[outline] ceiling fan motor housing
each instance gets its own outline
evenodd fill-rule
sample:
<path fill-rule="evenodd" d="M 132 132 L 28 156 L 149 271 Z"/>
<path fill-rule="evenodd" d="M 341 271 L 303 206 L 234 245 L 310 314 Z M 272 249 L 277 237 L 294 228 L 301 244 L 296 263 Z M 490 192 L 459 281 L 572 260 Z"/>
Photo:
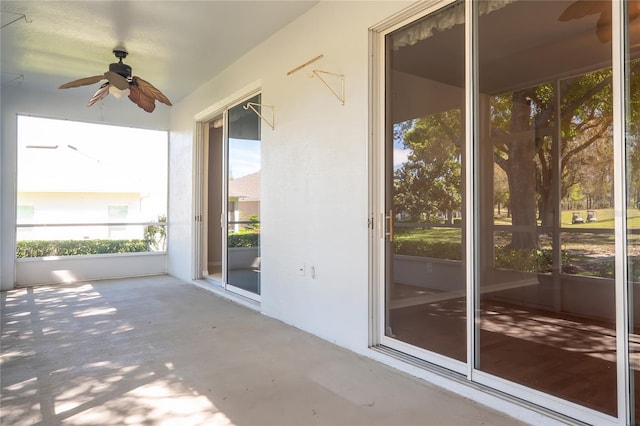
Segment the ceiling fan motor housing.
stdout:
<path fill-rule="evenodd" d="M 130 66 L 120 62 L 121 63 L 111 63 L 109 66 L 109 71 L 115 72 L 116 73 L 128 79 L 130 79 L 132 74 L 132 69 Z"/>

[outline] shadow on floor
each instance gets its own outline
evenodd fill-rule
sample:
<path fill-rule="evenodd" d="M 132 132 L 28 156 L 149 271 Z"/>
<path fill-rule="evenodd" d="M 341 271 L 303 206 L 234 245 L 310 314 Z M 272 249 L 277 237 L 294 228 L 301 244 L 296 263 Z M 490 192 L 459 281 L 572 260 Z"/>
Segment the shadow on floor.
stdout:
<path fill-rule="evenodd" d="M 339 425 L 471 425 L 475 424 L 515 425 L 515 420 L 350 352 L 168 276 L 161 276 L 13 290 L 2 293 L 1 423 L 9 425 L 146 425 L 169 424 L 194 425 Z"/>

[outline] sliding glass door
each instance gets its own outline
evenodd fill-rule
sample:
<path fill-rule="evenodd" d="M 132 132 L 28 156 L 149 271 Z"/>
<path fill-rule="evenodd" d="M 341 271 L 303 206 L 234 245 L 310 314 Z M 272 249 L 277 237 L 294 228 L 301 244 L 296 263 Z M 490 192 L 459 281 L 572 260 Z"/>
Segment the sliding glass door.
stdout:
<path fill-rule="evenodd" d="M 226 254 L 226 284 L 231 290 L 247 294 L 251 297 L 260 294 L 260 201 L 261 175 L 260 134 L 261 124 L 260 117 L 250 108 L 246 108 L 247 104 L 260 105 L 260 94 L 229 109 L 227 114 L 228 132 L 226 155 L 227 162 L 226 175 Z"/>
<path fill-rule="evenodd" d="M 623 55 L 624 65 L 623 69 L 624 75 L 624 148 L 622 161 L 626 171 L 625 175 L 626 179 L 625 201 L 626 215 L 623 222 L 626 229 L 626 263 L 627 287 L 630 302 L 629 311 L 629 355 L 631 373 L 630 380 L 632 408 L 632 417 L 636 424 L 640 424 L 640 19 L 638 15 L 640 5 L 636 2 L 624 5 L 629 9 L 623 11 L 626 26 L 624 36 L 628 42 Z"/>
<path fill-rule="evenodd" d="M 611 46 L 611 28 L 594 31 L 590 24 L 574 15 L 572 2 L 534 2 L 522 1 L 480 16 L 478 20 L 479 199 L 486 200 L 479 209 L 481 226 L 478 230 L 480 304 L 477 312 L 479 351 L 476 367 L 482 371 L 613 416 L 617 415 L 617 374 L 614 258 L 613 129 L 613 106 Z M 509 208 L 498 214 L 495 199 L 508 199 Z M 531 31 L 545 27 L 545 39 Z M 513 36 L 501 36 L 505 31 Z"/>
<path fill-rule="evenodd" d="M 463 24 L 446 30 L 438 37 L 431 37 L 412 43 L 417 33 L 437 29 L 443 21 L 453 20 L 464 11 L 463 2 L 456 3 L 387 36 L 387 92 L 394 93 L 387 105 L 388 138 L 386 144 L 385 199 L 386 231 L 385 256 L 387 276 L 385 288 L 386 300 L 386 336 L 424 350 L 459 361 L 466 361 L 466 304 L 463 249 L 462 185 L 461 174 L 464 161 L 464 37 Z M 413 97 L 416 92 L 425 95 Z"/>
<path fill-rule="evenodd" d="M 261 138 L 261 121 L 256 112 L 260 112 L 260 94 L 222 109 L 214 118 L 203 124 L 203 158 L 205 162 L 202 168 L 203 188 L 202 241 L 196 243 L 202 252 L 200 257 L 203 268 L 202 276 L 230 291 L 258 301 L 261 292 L 260 283 L 261 259 L 260 250 L 261 158 L 260 142 Z"/>
<path fill-rule="evenodd" d="M 640 114 L 640 2 L 530 1 L 460 1 L 426 3 L 413 20 L 394 23 L 379 31 L 380 77 L 380 144 L 374 151 L 375 213 L 385 222 L 374 251 L 380 266 L 378 343 L 445 368 L 467 379 L 590 423 L 637 422 L 640 369 L 639 329 L 640 185 L 639 127 Z"/>

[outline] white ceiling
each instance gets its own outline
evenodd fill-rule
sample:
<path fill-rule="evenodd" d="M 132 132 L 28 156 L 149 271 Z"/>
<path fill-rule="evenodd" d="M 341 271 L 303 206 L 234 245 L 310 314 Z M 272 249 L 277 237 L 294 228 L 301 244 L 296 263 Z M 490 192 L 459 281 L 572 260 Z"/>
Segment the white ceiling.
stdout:
<path fill-rule="evenodd" d="M 133 74 L 150 82 L 176 103 L 268 37 L 315 5 L 318 1 L 214 1 L 121 1 L 3 1 L 0 4 L 2 22 L 0 59 L 2 87 L 16 85 L 35 90 L 55 91 L 59 85 L 80 78 L 102 74 L 108 70 L 108 64 L 117 61 L 111 50 L 122 44 L 130 54 L 124 61 L 133 68 Z"/>

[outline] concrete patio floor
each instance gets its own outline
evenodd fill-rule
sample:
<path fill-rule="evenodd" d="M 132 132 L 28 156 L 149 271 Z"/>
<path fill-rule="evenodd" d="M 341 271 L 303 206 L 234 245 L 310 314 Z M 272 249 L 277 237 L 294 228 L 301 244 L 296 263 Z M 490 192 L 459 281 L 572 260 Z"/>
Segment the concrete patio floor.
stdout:
<path fill-rule="evenodd" d="M 1 379 L 0 424 L 5 425 L 383 425 L 518 425 L 514 419 L 346 350 L 169 276 L 151 277 L 17 289 L 2 293 L 1 310 L 2 333 L 0 374 Z"/>

